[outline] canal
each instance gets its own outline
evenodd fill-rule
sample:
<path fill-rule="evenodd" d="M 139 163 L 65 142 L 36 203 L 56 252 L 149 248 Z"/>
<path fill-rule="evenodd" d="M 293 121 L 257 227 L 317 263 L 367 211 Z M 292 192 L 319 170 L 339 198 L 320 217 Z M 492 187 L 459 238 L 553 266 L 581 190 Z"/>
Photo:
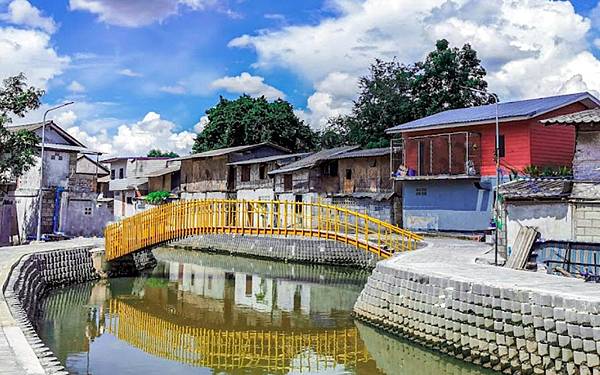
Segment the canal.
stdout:
<path fill-rule="evenodd" d="M 333 267 L 290 264 L 216 254 L 163 248 L 154 251 L 159 264 L 151 271 L 136 278 L 117 278 L 75 285 L 54 291 L 41 302 L 35 325 L 39 335 L 70 373 L 77 374 L 310 374 L 483 374 L 488 372 L 477 367 L 440 355 L 407 342 L 393 338 L 354 320 L 351 315 L 353 305 L 370 272 Z"/>

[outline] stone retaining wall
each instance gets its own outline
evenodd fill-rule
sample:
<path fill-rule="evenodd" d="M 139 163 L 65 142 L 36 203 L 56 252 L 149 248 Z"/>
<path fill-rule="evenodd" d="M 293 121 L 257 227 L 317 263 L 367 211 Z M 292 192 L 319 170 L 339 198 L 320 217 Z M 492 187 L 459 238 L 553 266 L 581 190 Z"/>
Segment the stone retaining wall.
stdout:
<path fill-rule="evenodd" d="M 39 338 L 32 323 L 36 315 L 42 299 L 50 290 L 64 285 L 97 279 L 98 275 L 93 267 L 91 247 L 82 247 L 82 248 L 44 252 L 24 256 L 13 269 L 5 287 L 4 295 L 13 316 L 24 333 L 28 342 L 38 357 L 47 374 L 68 374 L 58 360 Z"/>
<path fill-rule="evenodd" d="M 539 374 L 600 374 L 600 286 L 596 289 L 589 285 L 591 291 L 588 299 L 536 291 L 537 284 L 528 289 L 511 287 L 500 279 L 494 284 L 494 270 L 481 268 L 479 273 L 470 271 L 469 267 L 477 270 L 475 263 L 457 269 L 455 276 L 444 276 L 439 273 L 421 272 L 420 265 L 411 266 L 408 257 L 404 264 L 400 258 L 395 262 L 386 261 L 378 263 L 355 305 L 354 312 L 358 318 L 392 333 L 404 337 L 455 357 L 506 373 Z M 548 290 L 558 290 L 562 279 L 545 274 L 557 283 Z M 479 282 L 475 277 L 484 276 L 487 271 L 490 283 Z M 423 256 L 417 261 L 424 265 L 428 256 Z M 453 264 L 447 264 L 448 274 L 453 272 Z M 528 274 L 522 271 L 525 281 Z"/>
<path fill-rule="evenodd" d="M 294 236 L 268 236 L 246 235 L 233 235 L 229 234 L 217 235 L 210 234 L 194 236 L 173 242 L 170 246 L 190 249 L 219 251 L 255 257 L 305 263 L 350 266 L 373 267 L 379 259 L 376 255 L 333 240 L 316 239 Z"/>

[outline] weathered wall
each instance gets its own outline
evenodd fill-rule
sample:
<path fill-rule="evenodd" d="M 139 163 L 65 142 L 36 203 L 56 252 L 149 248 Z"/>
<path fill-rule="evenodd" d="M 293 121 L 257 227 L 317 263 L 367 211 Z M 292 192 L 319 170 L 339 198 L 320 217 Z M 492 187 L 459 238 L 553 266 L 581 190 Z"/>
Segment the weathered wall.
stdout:
<path fill-rule="evenodd" d="M 390 172 L 390 167 L 389 156 L 379 156 L 381 157 L 339 159 L 339 175 L 340 191 L 345 193 L 362 192 L 376 192 L 391 191 L 393 187 Z M 347 179 L 347 170 L 351 170 L 351 178 Z"/>
<path fill-rule="evenodd" d="M 507 201 L 505 205 L 506 215 L 506 242 L 508 254 L 512 253 L 514 242 L 522 225 L 536 228 L 540 234 L 540 239 L 545 240 L 563 240 L 567 241 L 572 240 L 573 236 L 572 207 L 567 201 L 553 202 L 519 202 Z"/>
<path fill-rule="evenodd" d="M 274 200 L 274 193 L 272 188 L 258 188 L 256 189 L 238 189 L 236 193 L 237 199 L 242 200 Z"/>
<path fill-rule="evenodd" d="M 370 216 L 394 225 L 398 224 L 395 215 L 394 204 L 396 200 L 400 200 L 400 198 L 394 198 L 382 200 L 377 200 L 369 198 L 333 197 L 330 202 L 334 205 L 339 206 L 355 211 L 366 214 Z"/>
<path fill-rule="evenodd" d="M 489 227 L 493 202 L 493 187 L 495 183 L 495 178 L 481 178 L 480 186 L 488 188 L 485 190 L 476 188 L 475 184 L 476 180 L 471 179 L 455 180 L 437 180 L 403 181 L 403 221 L 405 228 L 417 230 L 474 231 L 483 231 Z"/>
<path fill-rule="evenodd" d="M 5 194 L 4 190 L 0 190 L 0 246 L 5 246 L 11 244 L 16 243 L 17 239 L 12 237 L 18 235 L 18 228 L 16 206 L 14 195 L 14 191 L 8 190 Z M 0 189 L 7 187 L 0 184 Z"/>
<path fill-rule="evenodd" d="M 228 159 L 226 155 L 221 157 L 196 159 L 190 159 L 182 160 L 181 169 L 181 189 L 183 192 L 194 193 L 202 192 L 227 191 L 227 181 L 229 173 Z"/>
<path fill-rule="evenodd" d="M 600 131 L 585 131 L 585 127 L 577 132 L 577 139 L 574 159 L 573 162 L 573 170 L 574 178 L 580 180 L 595 180 L 600 181 L 600 171 L 598 167 L 600 164 L 600 142 Z"/>
<path fill-rule="evenodd" d="M 103 237 L 104 229 L 108 223 L 114 220 L 113 209 L 113 202 L 96 202 L 96 193 L 72 192 L 63 192 L 61 199 L 60 224 L 59 231 L 69 236 L 98 237 Z"/>

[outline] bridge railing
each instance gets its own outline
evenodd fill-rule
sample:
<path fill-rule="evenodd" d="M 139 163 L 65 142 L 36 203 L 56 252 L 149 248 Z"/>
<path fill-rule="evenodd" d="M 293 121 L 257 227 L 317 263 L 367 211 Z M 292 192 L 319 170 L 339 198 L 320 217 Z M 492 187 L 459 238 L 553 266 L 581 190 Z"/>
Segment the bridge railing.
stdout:
<path fill-rule="evenodd" d="M 209 199 L 207 200 L 182 200 L 158 206 L 109 225 L 105 230 L 106 258 L 111 260 L 150 246 L 174 239 L 203 234 L 225 234 L 275 235 L 313 237 L 334 240 L 371 252 L 386 258 L 398 252 L 416 249 L 418 242 L 422 240 L 421 236 L 365 214 L 337 206 L 308 202 L 245 200 Z"/>

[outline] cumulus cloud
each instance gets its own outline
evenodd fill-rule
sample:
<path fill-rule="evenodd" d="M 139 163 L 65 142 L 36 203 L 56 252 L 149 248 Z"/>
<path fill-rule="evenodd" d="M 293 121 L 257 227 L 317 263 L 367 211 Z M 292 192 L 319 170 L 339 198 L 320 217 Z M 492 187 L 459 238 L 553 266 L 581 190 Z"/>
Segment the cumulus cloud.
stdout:
<path fill-rule="evenodd" d="M 138 27 L 148 25 L 157 22 L 161 22 L 170 16 L 177 14 L 182 7 L 193 10 L 199 10 L 203 9 L 207 6 L 216 4 L 216 0 L 129 0 L 125 1 L 121 0 L 69 0 L 69 5 L 71 10 L 77 10 L 86 11 L 91 13 L 97 15 L 99 21 L 113 25 L 128 27 Z"/>
<path fill-rule="evenodd" d="M 51 34 L 56 31 L 56 24 L 52 18 L 43 16 L 40 10 L 32 5 L 26 0 L 12 0 L 8 6 L 7 13 L 0 15 L 0 19 L 7 22 L 17 25 L 22 25 L 40 29 Z"/>
<path fill-rule="evenodd" d="M 375 58 L 390 59 L 396 56 L 400 62 L 409 63 L 422 59 L 427 52 L 432 50 L 437 39 L 447 38 L 454 46 L 469 42 L 477 50 L 488 73 L 487 79 L 492 90 L 500 94 L 502 100 L 550 95 L 586 87 L 590 90 L 598 90 L 600 86 L 600 61 L 588 51 L 587 35 L 593 21 L 576 13 L 571 3 L 546 0 L 515 1 L 445 0 L 400 0 L 392 2 L 385 0 L 368 0 L 361 2 L 333 0 L 329 3 L 337 13 L 335 17 L 324 19 L 317 24 L 284 26 L 277 29 L 262 30 L 255 35 L 242 35 L 228 42 L 230 47 L 255 49 L 257 56 L 254 66 L 259 69 L 282 68 L 289 69 L 313 83 L 316 92 L 307 99 L 307 114 L 314 126 L 324 123 L 326 117 L 348 110 L 350 91 L 343 92 L 344 86 L 334 88 L 335 77 L 331 74 L 344 74 L 354 79 L 365 73 Z"/>
<path fill-rule="evenodd" d="M 209 119 L 207 115 L 205 115 L 200 118 L 199 122 L 194 125 L 194 129 L 196 133 L 201 133 L 209 123 Z"/>
<path fill-rule="evenodd" d="M 264 78 L 260 76 L 254 76 L 246 72 L 242 72 L 239 76 L 226 76 L 218 79 L 212 82 L 211 86 L 216 89 L 223 89 L 229 93 L 246 94 L 256 97 L 263 96 L 269 100 L 273 100 L 279 98 L 285 98 L 285 94 L 274 87 L 264 83 Z"/>
<path fill-rule="evenodd" d="M 46 88 L 49 80 L 61 74 L 67 67 L 71 59 L 66 56 L 60 56 L 51 45 L 49 34 L 41 30 L 23 29 L 12 27 L 0 27 L 0 54 L 2 63 L 0 65 L 0 77 L 5 77 L 15 75 L 23 71 L 28 79 L 28 83 L 39 88 Z"/>
<path fill-rule="evenodd" d="M 126 69 L 122 69 L 117 72 L 120 76 L 121 75 L 129 77 L 140 77 L 143 75 L 140 73 L 135 71 L 128 68 L 124 68 Z"/>
<path fill-rule="evenodd" d="M 173 151 L 182 155 L 190 153 L 196 134 L 192 131 L 177 131 L 177 125 L 171 121 L 164 119 L 157 112 L 148 112 L 141 120 L 128 123 L 121 122 L 118 126 L 114 127 L 115 119 L 98 119 L 93 122 L 93 126 L 82 121 L 72 121 L 73 125 L 69 126 L 63 123 L 68 132 L 90 148 L 114 156 L 145 155 L 152 149 L 157 149 Z M 55 119 L 60 125 L 60 118 Z"/>
<path fill-rule="evenodd" d="M 72 81 L 67 87 L 68 90 L 73 93 L 82 93 L 86 91 L 86 88 L 80 83 L 76 81 Z"/>

